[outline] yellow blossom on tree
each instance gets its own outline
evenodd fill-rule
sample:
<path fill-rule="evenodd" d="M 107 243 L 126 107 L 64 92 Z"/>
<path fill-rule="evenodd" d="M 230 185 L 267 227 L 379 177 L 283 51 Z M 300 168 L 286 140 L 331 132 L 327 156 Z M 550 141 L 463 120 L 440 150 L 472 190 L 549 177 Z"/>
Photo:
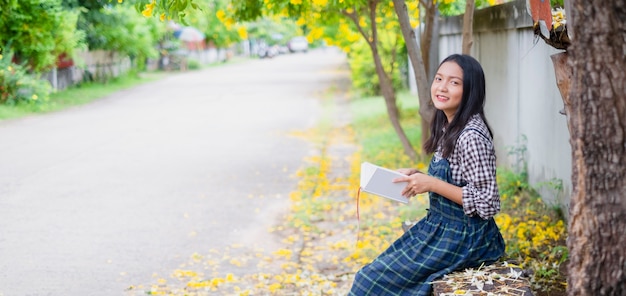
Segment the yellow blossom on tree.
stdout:
<path fill-rule="evenodd" d="M 328 1 L 329 0 L 313 0 L 313 4 L 318 6 L 322 6 L 323 7 L 327 5 Z"/>
<path fill-rule="evenodd" d="M 367 23 L 365 17 L 360 17 L 359 22 L 359 26 L 364 27 L 368 26 L 367 25 Z"/>
<path fill-rule="evenodd" d="M 223 23 L 225 22 L 226 18 L 226 14 L 224 10 L 223 9 L 219 9 L 216 13 L 216 17 Z"/>
<path fill-rule="evenodd" d="M 290 3 L 294 5 L 300 5 L 302 2 L 302 0 L 290 0 Z"/>
<path fill-rule="evenodd" d="M 307 37 L 308 41 L 311 43 L 315 40 L 319 39 L 323 36 L 323 32 L 324 33 L 322 28 L 316 27 L 318 28 L 313 28 L 309 33 Z M 319 187 L 320 186 L 316 187 L 319 188 Z"/>
<path fill-rule="evenodd" d="M 248 34 L 246 28 L 242 26 L 238 28 L 238 34 L 241 39 L 246 39 L 248 38 Z"/>

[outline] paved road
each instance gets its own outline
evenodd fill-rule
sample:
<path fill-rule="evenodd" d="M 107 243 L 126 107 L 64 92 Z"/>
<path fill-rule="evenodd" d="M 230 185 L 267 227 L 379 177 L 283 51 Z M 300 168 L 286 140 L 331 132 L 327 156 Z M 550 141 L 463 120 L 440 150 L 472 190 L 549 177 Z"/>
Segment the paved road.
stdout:
<path fill-rule="evenodd" d="M 291 131 L 305 129 L 315 124 L 321 112 L 319 96 L 337 77 L 337 68 L 345 62 L 342 54 L 332 50 L 282 56 L 269 60 L 254 60 L 174 75 L 159 81 L 123 91 L 93 103 L 61 112 L 15 120 L 0 122 L 0 295 L 122 295 L 129 285 L 151 282 L 153 273 L 166 275 L 192 254 L 238 243 L 268 245 L 275 243 L 267 239 L 267 230 L 288 204 L 288 195 L 297 185 L 293 175 L 313 147 L 301 139 L 287 135 Z"/>

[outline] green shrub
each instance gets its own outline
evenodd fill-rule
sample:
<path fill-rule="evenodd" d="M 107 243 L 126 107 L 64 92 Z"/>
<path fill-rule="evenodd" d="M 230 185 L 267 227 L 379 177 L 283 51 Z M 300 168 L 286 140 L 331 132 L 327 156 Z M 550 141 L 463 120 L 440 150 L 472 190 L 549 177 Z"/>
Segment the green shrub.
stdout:
<path fill-rule="evenodd" d="M 27 62 L 28 67 L 40 73 L 54 67 L 58 56 L 64 53 L 72 58 L 75 50 L 83 47 L 84 33 L 75 29 L 78 16 L 78 10 L 67 10 L 62 8 L 61 1 L 55 0 L 0 0 L 0 47 L 12 47 L 15 60 Z"/>
<path fill-rule="evenodd" d="M 354 90 L 358 92 L 360 96 L 368 97 L 369 96 L 376 96 L 380 95 L 380 83 L 377 75 L 371 49 L 364 40 L 361 39 L 353 44 L 348 57 L 351 70 L 351 75 Z M 386 72 L 391 74 L 392 86 L 396 91 L 405 89 L 406 85 L 405 78 L 400 69 L 405 69 L 408 65 L 406 59 L 394 59 L 398 56 L 406 56 L 406 50 L 404 49 L 402 53 L 397 53 L 398 47 L 394 44 L 392 45 L 383 45 L 379 46 L 380 55 Z M 394 35 L 389 32 L 388 35 Z M 402 44 L 402 48 L 406 48 Z"/>
<path fill-rule="evenodd" d="M 201 65 L 199 61 L 195 59 L 188 59 L 187 62 L 187 68 L 190 70 L 197 70 L 201 68 Z"/>
<path fill-rule="evenodd" d="M 12 61 L 14 54 L 9 50 L 4 50 L 0 57 L 0 104 L 14 105 L 24 103 L 39 104 L 48 101 L 49 95 L 52 90 L 50 83 L 46 80 L 41 79 L 29 73 L 25 65 L 16 64 Z"/>

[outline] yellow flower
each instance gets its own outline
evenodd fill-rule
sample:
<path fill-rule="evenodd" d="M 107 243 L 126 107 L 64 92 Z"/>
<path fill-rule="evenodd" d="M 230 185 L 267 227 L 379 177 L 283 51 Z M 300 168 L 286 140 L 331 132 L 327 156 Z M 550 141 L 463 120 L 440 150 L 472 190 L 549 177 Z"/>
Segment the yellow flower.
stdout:
<path fill-rule="evenodd" d="M 225 282 L 225 280 L 221 278 L 213 278 L 211 281 L 211 285 L 212 287 L 216 287 Z"/>
<path fill-rule="evenodd" d="M 156 0 L 151 0 L 153 1 L 149 4 L 147 4 L 146 3 L 145 8 L 142 12 L 142 15 L 146 17 L 151 17 L 155 6 L 156 6 Z"/>
<path fill-rule="evenodd" d="M 38 98 L 39 97 L 35 94 L 33 94 L 32 97 L 33 100 L 37 100 Z"/>
<path fill-rule="evenodd" d="M 244 28 L 243 26 L 238 28 L 238 34 L 241 39 L 247 39 L 248 37 L 247 31 L 245 27 Z"/>
<path fill-rule="evenodd" d="M 223 23 L 225 22 L 226 18 L 226 14 L 224 10 L 220 9 L 216 12 L 216 17 Z"/>
<path fill-rule="evenodd" d="M 277 290 L 281 288 L 281 284 L 279 283 L 275 283 L 273 284 L 272 284 L 268 287 L 270 292 L 272 292 L 272 293 L 277 291 Z"/>
<path fill-rule="evenodd" d="M 302 0 L 290 0 L 291 4 L 296 5 L 300 5 L 302 2 Z"/>
<path fill-rule="evenodd" d="M 361 17 L 359 20 L 359 25 L 362 27 L 366 27 L 367 25 L 367 23 L 365 17 Z"/>
<path fill-rule="evenodd" d="M 160 21 L 164 21 L 166 17 L 165 13 L 161 13 L 160 17 Z"/>
<path fill-rule="evenodd" d="M 241 267 L 244 264 L 239 260 L 234 258 L 229 261 L 230 263 L 230 264 Z"/>
<path fill-rule="evenodd" d="M 233 274 L 232 273 L 228 273 L 226 276 L 226 282 L 234 282 L 235 280 L 235 278 Z"/>
<path fill-rule="evenodd" d="M 288 249 L 281 249 L 273 253 L 278 256 L 282 256 L 288 258 L 290 258 L 292 254 L 292 251 Z"/>

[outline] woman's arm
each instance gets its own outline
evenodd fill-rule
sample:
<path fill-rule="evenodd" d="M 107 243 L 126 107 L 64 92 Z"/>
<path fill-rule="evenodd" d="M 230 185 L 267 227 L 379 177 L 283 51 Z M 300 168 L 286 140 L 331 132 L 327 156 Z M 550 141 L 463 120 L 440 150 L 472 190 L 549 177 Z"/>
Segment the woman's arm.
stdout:
<path fill-rule="evenodd" d="M 500 208 L 500 198 L 496 180 L 496 158 L 494 149 L 491 140 L 487 139 L 476 131 L 468 131 L 459 138 L 459 145 L 463 145 L 462 151 L 459 155 L 459 164 L 462 169 L 462 178 L 467 184 L 462 188 L 463 204 L 464 211 L 466 215 L 471 216 L 477 215 L 484 219 L 489 219 L 499 212 Z"/>
<path fill-rule="evenodd" d="M 402 193 L 403 196 L 410 197 L 427 192 L 434 192 L 462 206 L 466 215 L 471 216 L 478 215 L 484 219 L 488 219 L 498 213 L 500 208 L 499 194 L 496 181 L 496 171 L 495 154 L 491 142 L 476 132 L 468 132 L 459 139 L 458 145 L 463 145 L 459 150 L 460 166 L 463 170 L 462 178 L 468 183 L 462 187 L 451 184 L 437 178 L 423 174 L 413 174 L 409 176 L 395 179 L 394 182 L 408 182 Z"/>
<path fill-rule="evenodd" d="M 462 188 L 426 174 L 418 173 L 405 177 L 395 179 L 394 182 L 409 182 L 402 192 L 402 195 L 408 198 L 426 192 L 433 192 L 445 197 L 458 204 L 463 206 L 463 199 L 462 201 L 463 192 Z"/>

